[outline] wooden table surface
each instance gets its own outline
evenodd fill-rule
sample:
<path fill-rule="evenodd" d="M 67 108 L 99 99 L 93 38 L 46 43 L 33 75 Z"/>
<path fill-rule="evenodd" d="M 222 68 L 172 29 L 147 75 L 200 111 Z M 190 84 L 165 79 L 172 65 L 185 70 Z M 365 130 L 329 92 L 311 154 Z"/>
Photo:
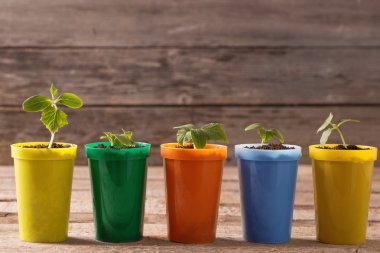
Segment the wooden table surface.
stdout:
<path fill-rule="evenodd" d="M 292 239 L 288 244 L 280 245 L 266 245 L 249 243 L 242 241 L 239 190 L 237 171 L 234 167 L 225 168 L 224 172 L 216 242 L 210 244 L 196 245 L 188 245 L 169 242 L 166 237 L 165 198 L 164 178 L 163 169 L 159 167 L 150 167 L 148 175 L 144 232 L 144 239 L 138 242 L 125 244 L 110 244 L 94 241 L 94 230 L 89 176 L 87 167 L 76 167 L 74 175 L 69 233 L 69 238 L 66 242 L 59 244 L 44 244 L 28 243 L 20 241 L 18 235 L 17 208 L 13 167 L 7 166 L 1 167 L 0 186 L 0 252 L 127 252 L 223 252 L 380 252 L 380 171 L 376 168 L 374 176 L 369 215 L 369 223 L 367 231 L 367 243 L 360 246 L 339 246 L 322 244 L 315 241 L 315 228 L 311 166 L 301 165 L 299 169 L 292 234 Z"/>

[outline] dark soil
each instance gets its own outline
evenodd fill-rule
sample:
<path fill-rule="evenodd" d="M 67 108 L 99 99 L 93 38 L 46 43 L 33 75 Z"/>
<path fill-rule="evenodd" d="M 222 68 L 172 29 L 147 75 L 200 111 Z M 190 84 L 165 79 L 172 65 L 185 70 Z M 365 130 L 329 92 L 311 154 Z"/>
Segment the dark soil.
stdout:
<path fill-rule="evenodd" d="M 107 146 L 103 144 L 100 144 L 96 146 L 93 148 L 98 148 L 109 149 L 113 149 L 118 150 L 125 149 L 138 148 L 137 146 L 131 147 L 121 147 Z"/>
<path fill-rule="evenodd" d="M 271 143 L 261 146 L 256 146 L 258 147 L 252 146 L 246 146 L 245 148 L 251 149 L 266 150 L 285 150 L 294 149 L 294 147 L 288 147 L 281 144 L 276 144 Z"/>
<path fill-rule="evenodd" d="M 48 148 L 48 145 L 43 144 L 39 144 L 37 145 L 26 145 L 22 147 L 25 148 L 31 148 L 44 149 Z M 68 148 L 72 146 L 70 145 L 65 145 L 61 144 L 53 143 L 52 148 Z"/>
<path fill-rule="evenodd" d="M 326 147 L 328 146 L 322 147 L 316 147 L 320 149 L 339 150 L 367 150 L 370 148 L 361 148 L 356 145 L 347 145 L 347 148 L 340 144 L 341 145 L 339 145 L 332 147 Z"/>
<path fill-rule="evenodd" d="M 192 144 L 187 144 L 184 146 L 177 145 L 176 148 L 189 149 L 194 149 L 194 145 Z"/>

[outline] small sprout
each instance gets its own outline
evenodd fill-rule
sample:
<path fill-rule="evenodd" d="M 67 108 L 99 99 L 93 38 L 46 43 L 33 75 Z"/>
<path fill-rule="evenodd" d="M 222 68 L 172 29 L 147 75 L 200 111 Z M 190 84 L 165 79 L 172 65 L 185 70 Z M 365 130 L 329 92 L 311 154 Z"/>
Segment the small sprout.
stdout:
<path fill-rule="evenodd" d="M 220 123 L 210 123 L 203 126 L 202 128 L 198 129 L 192 124 L 188 124 L 180 126 L 174 127 L 174 129 L 178 129 L 177 136 L 177 142 L 180 147 L 183 147 L 189 144 L 193 144 L 195 149 L 201 149 L 205 147 L 208 141 L 220 141 L 228 143 L 228 140 L 225 132 Z"/>
<path fill-rule="evenodd" d="M 67 115 L 62 110 L 58 109 L 58 104 L 64 105 L 70 108 L 79 108 L 83 106 L 83 102 L 81 98 L 76 95 L 72 93 L 63 93 L 58 97 L 58 91 L 52 83 L 50 87 L 51 98 L 45 97 L 47 96 L 38 95 L 30 97 L 23 102 L 23 110 L 27 112 L 42 112 L 41 120 L 46 127 L 50 132 L 51 136 L 48 148 L 52 147 L 54 140 L 55 133 L 62 127 L 68 124 Z"/>
<path fill-rule="evenodd" d="M 258 130 L 258 133 L 262 140 L 261 143 L 261 147 L 266 143 L 272 139 L 277 139 L 281 144 L 284 143 L 284 138 L 280 131 L 276 129 L 272 128 L 270 129 L 266 129 L 259 123 L 255 123 L 250 125 L 245 128 L 245 131 L 248 131 L 256 129 Z"/>
<path fill-rule="evenodd" d="M 110 143 L 112 147 L 134 147 L 136 146 L 134 141 L 132 141 L 133 132 L 131 131 L 126 131 L 123 129 L 122 128 L 123 133 L 121 134 L 114 134 L 111 132 L 104 132 L 105 135 L 100 137 L 100 139 L 107 139 Z"/>
<path fill-rule="evenodd" d="M 343 119 L 337 124 L 332 123 L 333 115 L 331 112 L 325 121 L 322 125 L 321 125 L 317 131 L 317 133 L 323 131 L 322 135 L 320 139 L 320 143 L 321 147 L 324 147 L 327 142 L 330 135 L 331 135 L 332 131 L 336 130 L 338 133 L 341 139 L 342 143 L 345 148 L 347 148 L 347 145 L 344 138 L 342 133 L 339 127 L 344 124 L 348 122 L 353 122 L 357 123 L 361 121 L 350 119 Z"/>

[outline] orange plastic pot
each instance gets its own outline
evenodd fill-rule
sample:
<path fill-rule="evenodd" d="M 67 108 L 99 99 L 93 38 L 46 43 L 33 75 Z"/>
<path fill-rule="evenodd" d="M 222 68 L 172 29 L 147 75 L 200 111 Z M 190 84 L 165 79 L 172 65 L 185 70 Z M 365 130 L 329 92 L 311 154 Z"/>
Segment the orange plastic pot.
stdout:
<path fill-rule="evenodd" d="M 168 230 L 168 237 L 170 241 L 185 243 L 205 243 L 214 242 L 216 235 L 216 227 L 218 215 L 222 176 L 224 161 L 227 156 L 227 147 L 223 145 L 215 145 L 209 144 L 203 149 L 186 149 L 176 148 L 176 143 L 161 144 L 161 155 L 163 158 L 165 170 L 166 190 L 166 199 Z"/>

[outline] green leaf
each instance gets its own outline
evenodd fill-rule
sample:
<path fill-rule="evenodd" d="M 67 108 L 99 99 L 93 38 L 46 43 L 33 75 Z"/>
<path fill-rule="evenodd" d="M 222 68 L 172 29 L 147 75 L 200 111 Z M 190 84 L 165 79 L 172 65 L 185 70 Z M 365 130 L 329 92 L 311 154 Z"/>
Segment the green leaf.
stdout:
<path fill-rule="evenodd" d="M 179 129 L 177 133 L 177 142 L 180 146 L 184 146 L 183 145 L 185 138 L 186 134 L 188 131 L 184 129 Z"/>
<path fill-rule="evenodd" d="M 116 139 L 120 142 L 121 146 L 133 147 L 135 146 L 135 142 L 131 140 L 132 136 L 133 136 L 133 132 L 131 131 L 125 131 L 123 128 L 123 134 L 115 134 Z"/>
<path fill-rule="evenodd" d="M 30 97 L 24 101 L 22 106 L 24 111 L 28 112 L 32 112 L 43 111 L 43 110 L 51 105 L 51 101 L 48 97 L 38 95 Z"/>
<path fill-rule="evenodd" d="M 184 143 L 186 144 L 187 143 L 191 143 L 192 142 L 192 138 L 191 131 L 187 131 L 184 138 Z"/>
<path fill-rule="evenodd" d="M 43 110 L 41 120 L 49 131 L 53 134 L 54 133 L 58 131 L 58 129 L 68 124 L 67 117 L 67 116 L 63 111 L 51 106 L 50 106 Z"/>
<path fill-rule="evenodd" d="M 109 143 L 110 141 L 111 146 L 114 146 L 114 141 L 113 134 L 110 132 L 104 132 L 105 135 L 100 137 L 100 139 L 107 139 L 108 141 Z"/>
<path fill-rule="evenodd" d="M 196 127 L 192 124 L 186 124 L 184 125 L 179 126 L 172 128 L 175 129 L 181 129 L 190 130 L 195 128 Z"/>
<path fill-rule="evenodd" d="M 131 140 L 132 136 L 133 136 L 133 132 L 129 131 L 124 131 L 126 130 L 122 129 L 123 133 L 121 134 L 114 134 L 111 132 L 104 132 L 105 135 L 100 137 L 100 139 L 107 139 L 110 143 L 112 147 L 135 147 L 135 142 Z"/>
<path fill-rule="evenodd" d="M 259 135 L 261 138 L 263 143 L 266 143 L 267 141 L 267 131 L 263 128 L 259 128 Z"/>
<path fill-rule="evenodd" d="M 326 130 L 322 133 L 322 135 L 320 139 L 320 143 L 323 148 L 326 143 L 327 143 L 329 136 L 330 136 L 333 129 L 330 128 Z"/>
<path fill-rule="evenodd" d="M 205 147 L 207 143 L 207 134 L 201 129 L 193 129 L 192 128 L 191 133 L 192 140 L 196 149 L 201 149 Z"/>
<path fill-rule="evenodd" d="M 266 132 L 266 138 L 265 142 L 267 142 L 271 140 L 272 138 L 273 140 L 274 135 L 272 131 L 272 129 L 268 130 Z"/>
<path fill-rule="evenodd" d="M 209 140 L 218 141 L 222 141 L 228 143 L 228 139 L 225 132 L 220 123 L 211 123 L 204 125 L 202 128 L 202 130 L 206 133 L 208 141 Z"/>
<path fill-rule="evenodd" d="M 245 131 L 249 131 L 250 130 L 263 128 L 263 126 L 259 123 L 256 123 L 252 124 L 246 127 L 245 130 Z"/>
<path fill-rule="evenodd" d="M 50 87 L 50 92 L 53 100 L 54 98 L 55 100 L 55 96 L 56 97 L 58 93 L 58 89 L 56 89 L 53 84 L 53 82 Z"/>
<path fill-rule="evenodd" d="M 349 119 L 342 119 L 337 125 L 337 127 L 339 127 L 344 124 L 348 122 L 350 122 L 359 123 L 360 121 L 359 120 Z"/>
<path fill-rule="evenodd" d="M 280 143 L 284 143 L 285 141 L 283 136 L 280 131 L 276 129 L 272 129 L 273 136 L 277 138 L 280 142 Z"/>
<path fill-rule="evenodd" d="M 331 112 L 325 121 L 319 128 L 317 131 L 317 133 L 318 133 L 326 128 L 331 122 L 333 118 L 333 114 Z"/>
<path fill-rule="evenodd" d="M 129 139 L 130 141 L 133 136 L 133 132 L 131 131 L 126 131 L 123 129 L 122 128 L 123 133 L 123 137 L 124 135 L 127 139 L 128 137 L 128 141 Z"/>
<path fill-rule="evenodd" d="M 57 101 L 57 102 L 62 104 L 70 108 L 79 108 L 83 106 L 83 102 L 81 98 L 75 94 L 71 93 L 62 93 L 59 97 Z"/>

